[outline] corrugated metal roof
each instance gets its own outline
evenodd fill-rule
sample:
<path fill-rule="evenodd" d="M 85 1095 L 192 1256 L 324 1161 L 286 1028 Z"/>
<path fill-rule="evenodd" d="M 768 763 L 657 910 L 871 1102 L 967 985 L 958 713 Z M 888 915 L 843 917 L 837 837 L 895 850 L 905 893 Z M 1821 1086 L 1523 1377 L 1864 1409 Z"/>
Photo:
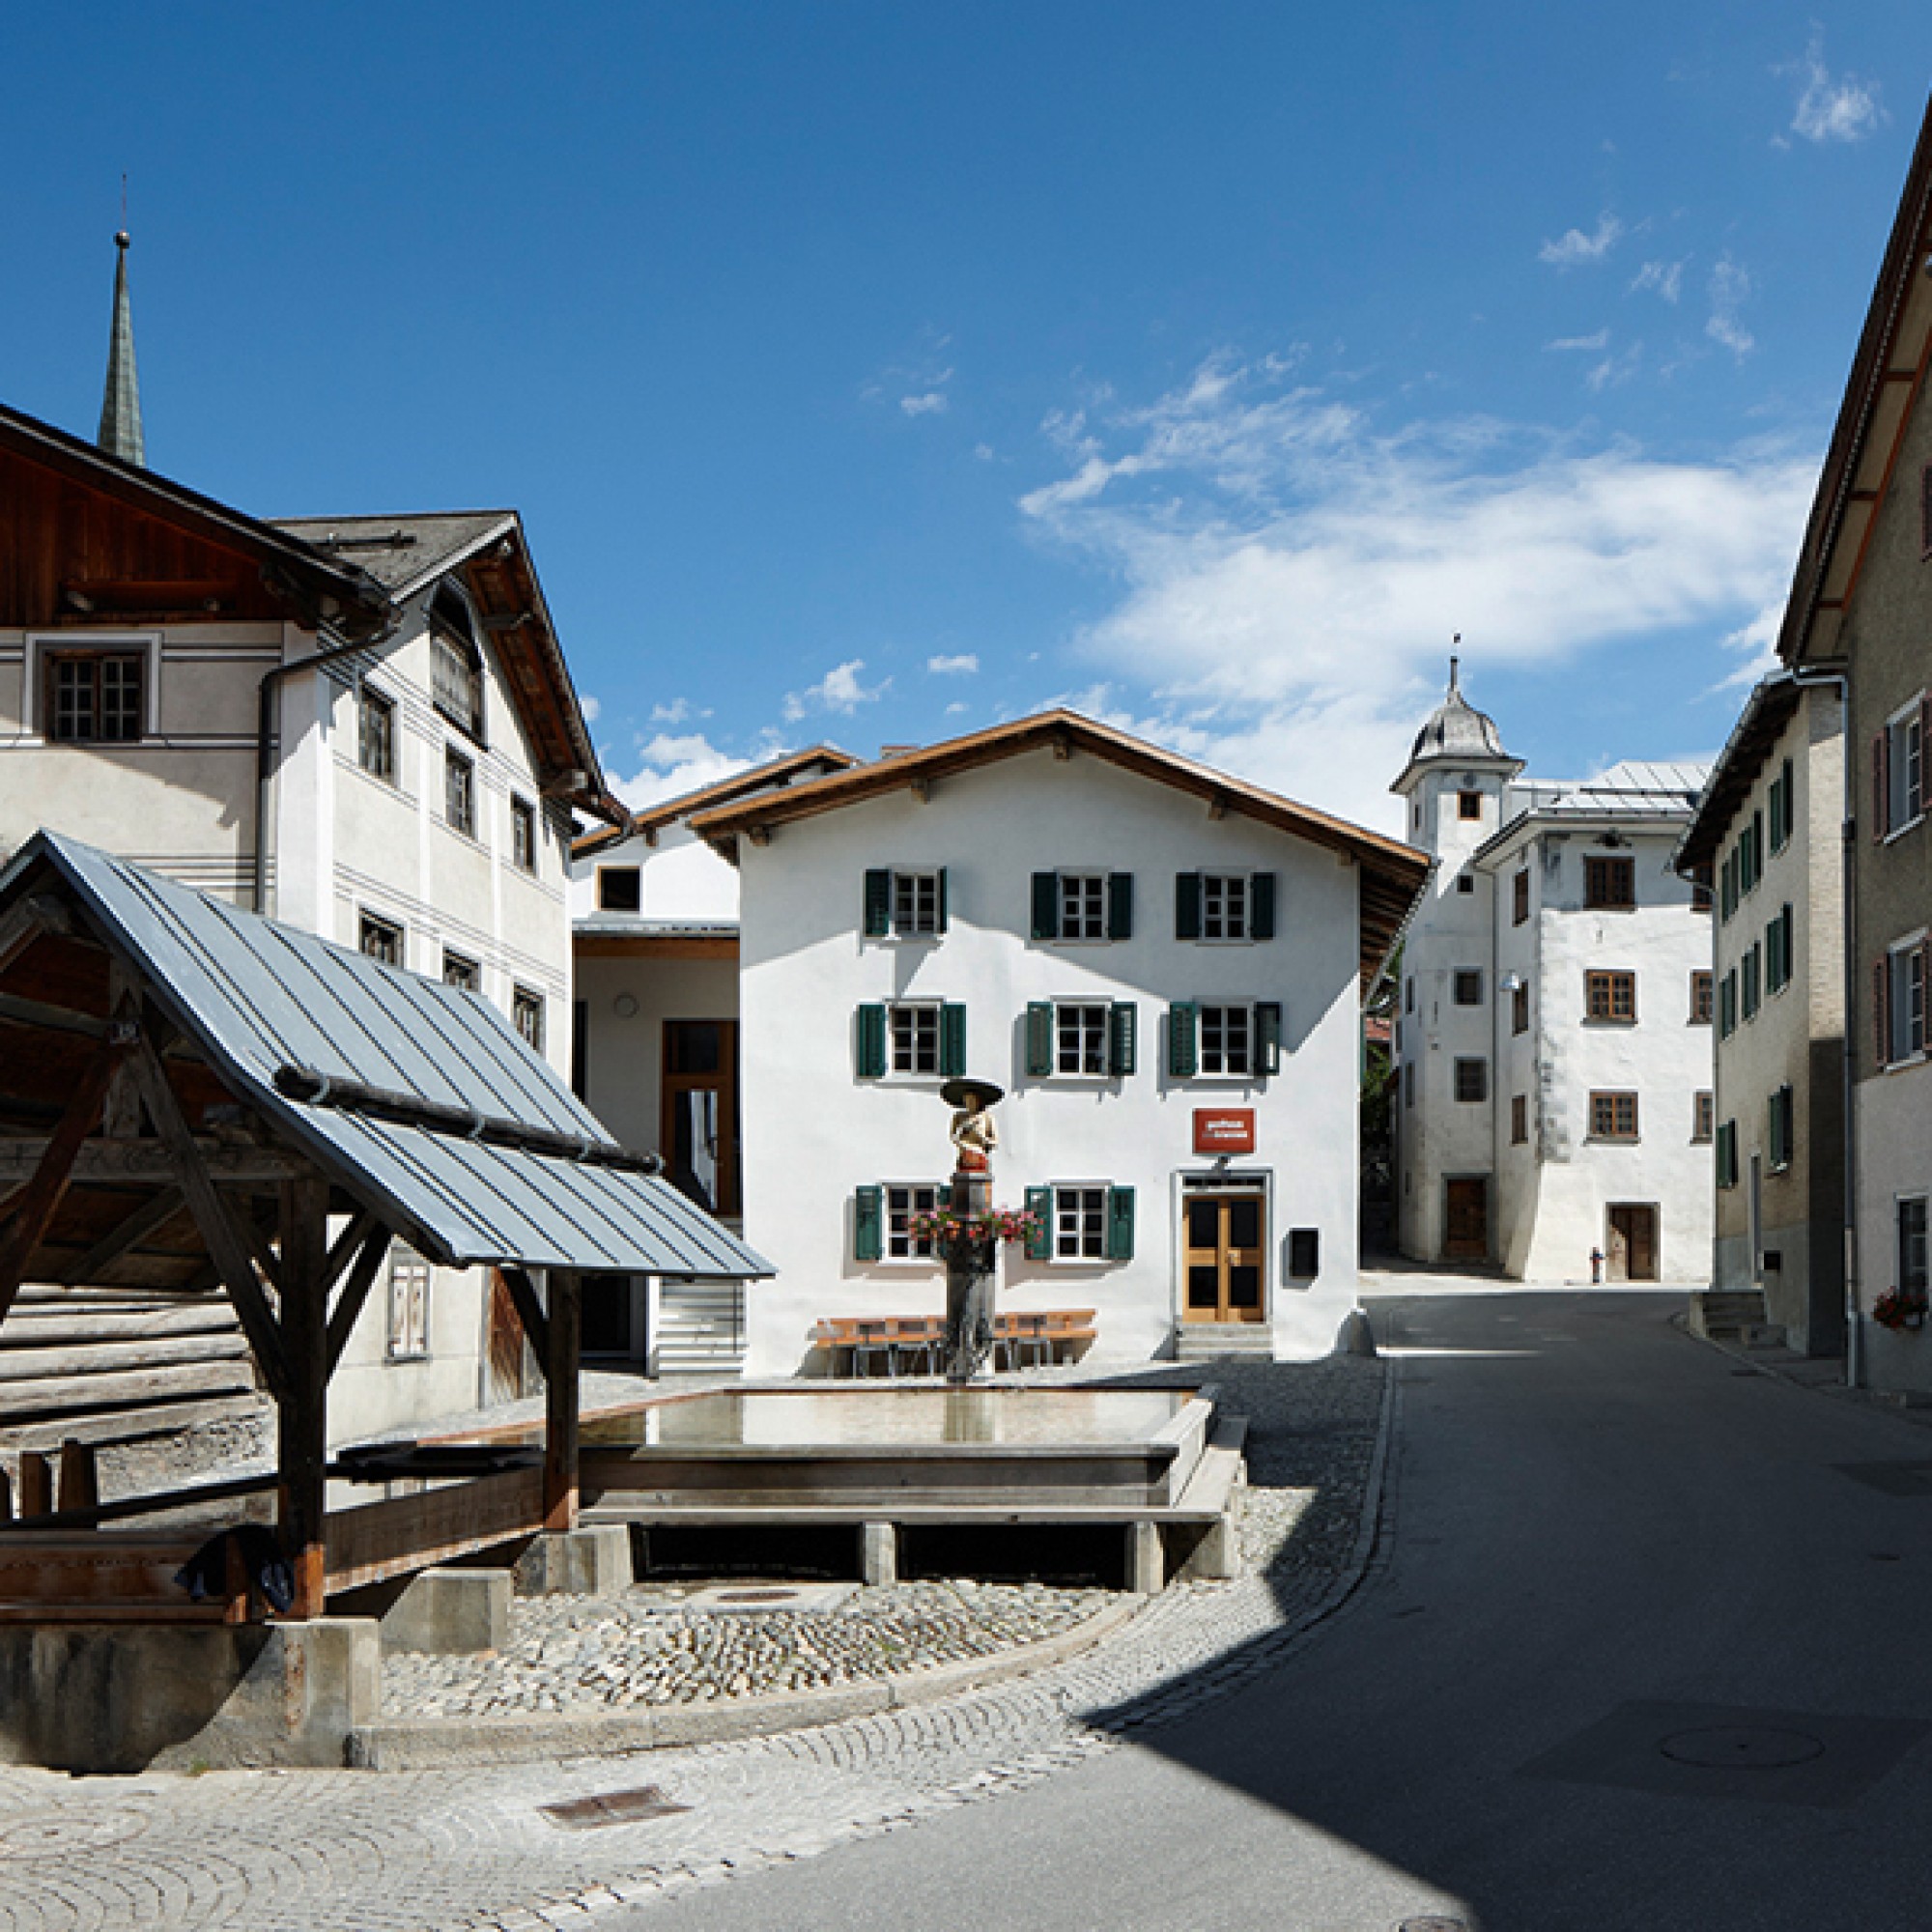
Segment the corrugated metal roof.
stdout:
<path fill-rule="evenodd" d="M 393 1214 L 397 1227 L 443 1264 L 509 1263 L 587 1270 L 739 1278 L 771 1275 L 771 1266 L 661 1178 L 292 1099 L 274 1086 L 281 1067 L 309 1067 L 322 1074 L 611 1148 L 606 1129 L 486 999 L 381 963 L 309 933 L 242 911 L 72 839 L 43 830 L 22 849 L 0 881 L 0 895 L 41 857 L 50 861 L 148 976 L 154 995 L 231 1086 L 354 1191 Z"/>

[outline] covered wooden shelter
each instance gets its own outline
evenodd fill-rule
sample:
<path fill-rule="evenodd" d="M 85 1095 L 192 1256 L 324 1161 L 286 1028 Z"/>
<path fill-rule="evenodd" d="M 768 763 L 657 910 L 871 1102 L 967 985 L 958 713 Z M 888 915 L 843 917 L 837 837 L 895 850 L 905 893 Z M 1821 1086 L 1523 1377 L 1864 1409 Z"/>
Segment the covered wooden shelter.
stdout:
<path fill-rule="evenodd" d="M 87 1532 L 104 1519 L 273 1488 L 280 1548 L 294 1574 L 294 1618 L 321 1615 L 327 1595 L 530 1532 L 574 1527 L 577 1506 L 580 1283 L 587 1273 L 662 1274 L 740 1280 L 770 1274 L 769 1265 L 659 1178 L 656 1158 L 620 1149 L 505 1018 L 480 996 L 434 982 L 221 902 L 71 839 L 42 832 L 0 873 L 0 1324 L 29 1284 L 138 1289 L 186 1307 L 227 1297 L 277 1419 L 275 1475 L 104 1506 L 23 1515 L 0 1533 L 0 1566 L 12 1539 L 60 1532 L 63 1561 L 86 1569 Z M 498 1474 L 328 1514 L 327 1380 L 396 1238 L 443 1266 L 499 1268 L 548 1381 L 543 1467 Z M 117 1342 L 137 1363 L 153 1322 Z"/>

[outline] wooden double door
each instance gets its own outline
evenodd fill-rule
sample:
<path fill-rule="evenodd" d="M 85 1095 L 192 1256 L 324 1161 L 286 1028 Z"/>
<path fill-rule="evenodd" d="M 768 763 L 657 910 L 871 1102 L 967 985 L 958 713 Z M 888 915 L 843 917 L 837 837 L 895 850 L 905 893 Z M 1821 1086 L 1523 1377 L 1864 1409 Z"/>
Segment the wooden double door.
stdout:
<path fill-rule="evenodd" d="M 1183 1197 L 1183 1321 L 1206 1323 L 1259 1323 L 1265 1320 L 1266 1203 L 1262 1189 L 1244 1191 L 1190 1192 Z"/>
<path fill-rule="evenodd" d="M 1652 1204 L 1621 1204 L 1609 1206 L 1606 1211 L 1605 1279 L 1609 1281 L 1655 1281 L 1659 1276 L 1658 1208 Z"/>
<path fill-rule="evenodd" d="M 1488 1261 L 1490 1257 L 1489 1205 L 1489 1180 L 1485 1178 L 1449 1179 L 1445 1183 L 1445 1210 L 1442 1257 L 1444 1261 Z"/>

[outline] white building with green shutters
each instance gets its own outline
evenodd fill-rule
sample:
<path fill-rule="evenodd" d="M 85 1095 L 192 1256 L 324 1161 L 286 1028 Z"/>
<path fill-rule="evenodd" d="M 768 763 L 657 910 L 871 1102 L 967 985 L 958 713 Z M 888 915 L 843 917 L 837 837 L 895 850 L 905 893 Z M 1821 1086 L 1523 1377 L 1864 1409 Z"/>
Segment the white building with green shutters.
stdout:
<path fill-rule="evenodd" d="M 746 1235 L 780 1269 L 750 1294 L 748 1372 L 788 1372 L 809 1361 L 818 1323 L 943 1314 L 945 1271 L 914 1218 L 941 1202 L 952 1163 L 943 1081 L 964 1073 L 1000 1084 L 994 1203 L 1038 1213 L 1037 1238 L 1003 1252 L 999 1307 L 1015 1312 L 1093 1311 L 1094 1361 L 1139 1360 L 1240 1344 L 1293 1357 L 1325 1353 L 1355 1303 L 1361 999 L 1423 883 L 1428 863 L 1410 848 L 1061 710 L 746 799 L 692 820 L 740 869 L 741 1108 Z"/>

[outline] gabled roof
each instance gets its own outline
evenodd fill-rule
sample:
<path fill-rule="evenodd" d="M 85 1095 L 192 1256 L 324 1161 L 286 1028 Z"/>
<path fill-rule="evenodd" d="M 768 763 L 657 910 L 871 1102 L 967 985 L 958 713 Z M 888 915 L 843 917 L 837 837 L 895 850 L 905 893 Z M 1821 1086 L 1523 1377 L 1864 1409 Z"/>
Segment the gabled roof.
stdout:
<path fill-rule="evenodd" d="M 1932 349 L 1932 278 L 1923 272 L 1932 245 L 1932 101 L 1927 108 L 1854 360 L 1804 534 L 1778 640 L 1778 655 L 1788 666 L 1838 657 L 1844 611 L 1857 585 L 1880 504 L 1884 501 L 1911 412 L 1924 389 Z"/>
<path fill-rule="evenodd" d="M 1047 748 L 1065 757 L 1082 753 L 1203 800 L 1213 816 L 1239 815 L 1343 854 L 1361 867 L 1361 957 L 1365 977 L 1376 973 L 1428 876 L 1431 861 L 1414 847 L 1263 789 L 1069 710 L 1057 709 L 753 797 L 693 815 L 693 829 L 733 858 L 739 835 L 761 837 L 780 826 L 898 791 L 926 786 L 948 776 Z"/>
<path fill-rule="evenodd" d="M 551 1067 L 486 999 L 378 962 L 312 934 L 235 908 L 75 840 L 42 831 L 0 875 L 0 911 L 53 874 L 75 895 L 102 938 L 133 966 L 156 1003 L 202 1054 L 223 1086 L 325 1172 L 436 1261 L 456 1266 L 482 1263 L 735 1278 L 770 1275 L 770 1266 L 659 1177 L 654 1161 L 621 1151 Z"/>
<path fill-rule="evenodd" d="M 1686 875 L 1700 866 L 1715 865 L 1719 849 L 1745 798 L 1749 794 L 1773 749 L 1803 699 L 1805 688 L 1789 672 L 1777 670 L 1760 681 L 1753 689 L 1707 781 L 1697 810 L 1679 844 L 1674 864 Z"/>
<path fill-rule="evenodd" d="M 639 810 L 623 822 L 585 835 L 572 844 L 573 857 L 582 857 L 638 836 L 648 836 L 701 810 L 721 808 L 753 793 L 790 784 L 805 775 L 832 774 L 858 765 L 857 757 L 828 744 L 820 744 L 775 759 Z"/>
<path fill-rule="evenodd" d="M 352 558 L 402 603 L 444 576 L 460 572 L 477 606 L 528 731 L 545 794 L 561 797 L 615 824 L 625 810 L 605 784 L 595 747 L 552 621 L 520 516 L 513 509 L 373 517 L 280 519 L 276 525 L 327 554 Z"/>
<path fill-rule="evenodd" d="M 312 625 L 321 617 L 349 638 L 373 634 L 386 622 L 392 605 L 382 584 L 351 559 L 332 556 L 274 525 L 255 519 L 22 412 L 0 404 L 0 447 L 58 475 L 185 529 L 208 542 L 250 558 L 266 579 Z"/>

